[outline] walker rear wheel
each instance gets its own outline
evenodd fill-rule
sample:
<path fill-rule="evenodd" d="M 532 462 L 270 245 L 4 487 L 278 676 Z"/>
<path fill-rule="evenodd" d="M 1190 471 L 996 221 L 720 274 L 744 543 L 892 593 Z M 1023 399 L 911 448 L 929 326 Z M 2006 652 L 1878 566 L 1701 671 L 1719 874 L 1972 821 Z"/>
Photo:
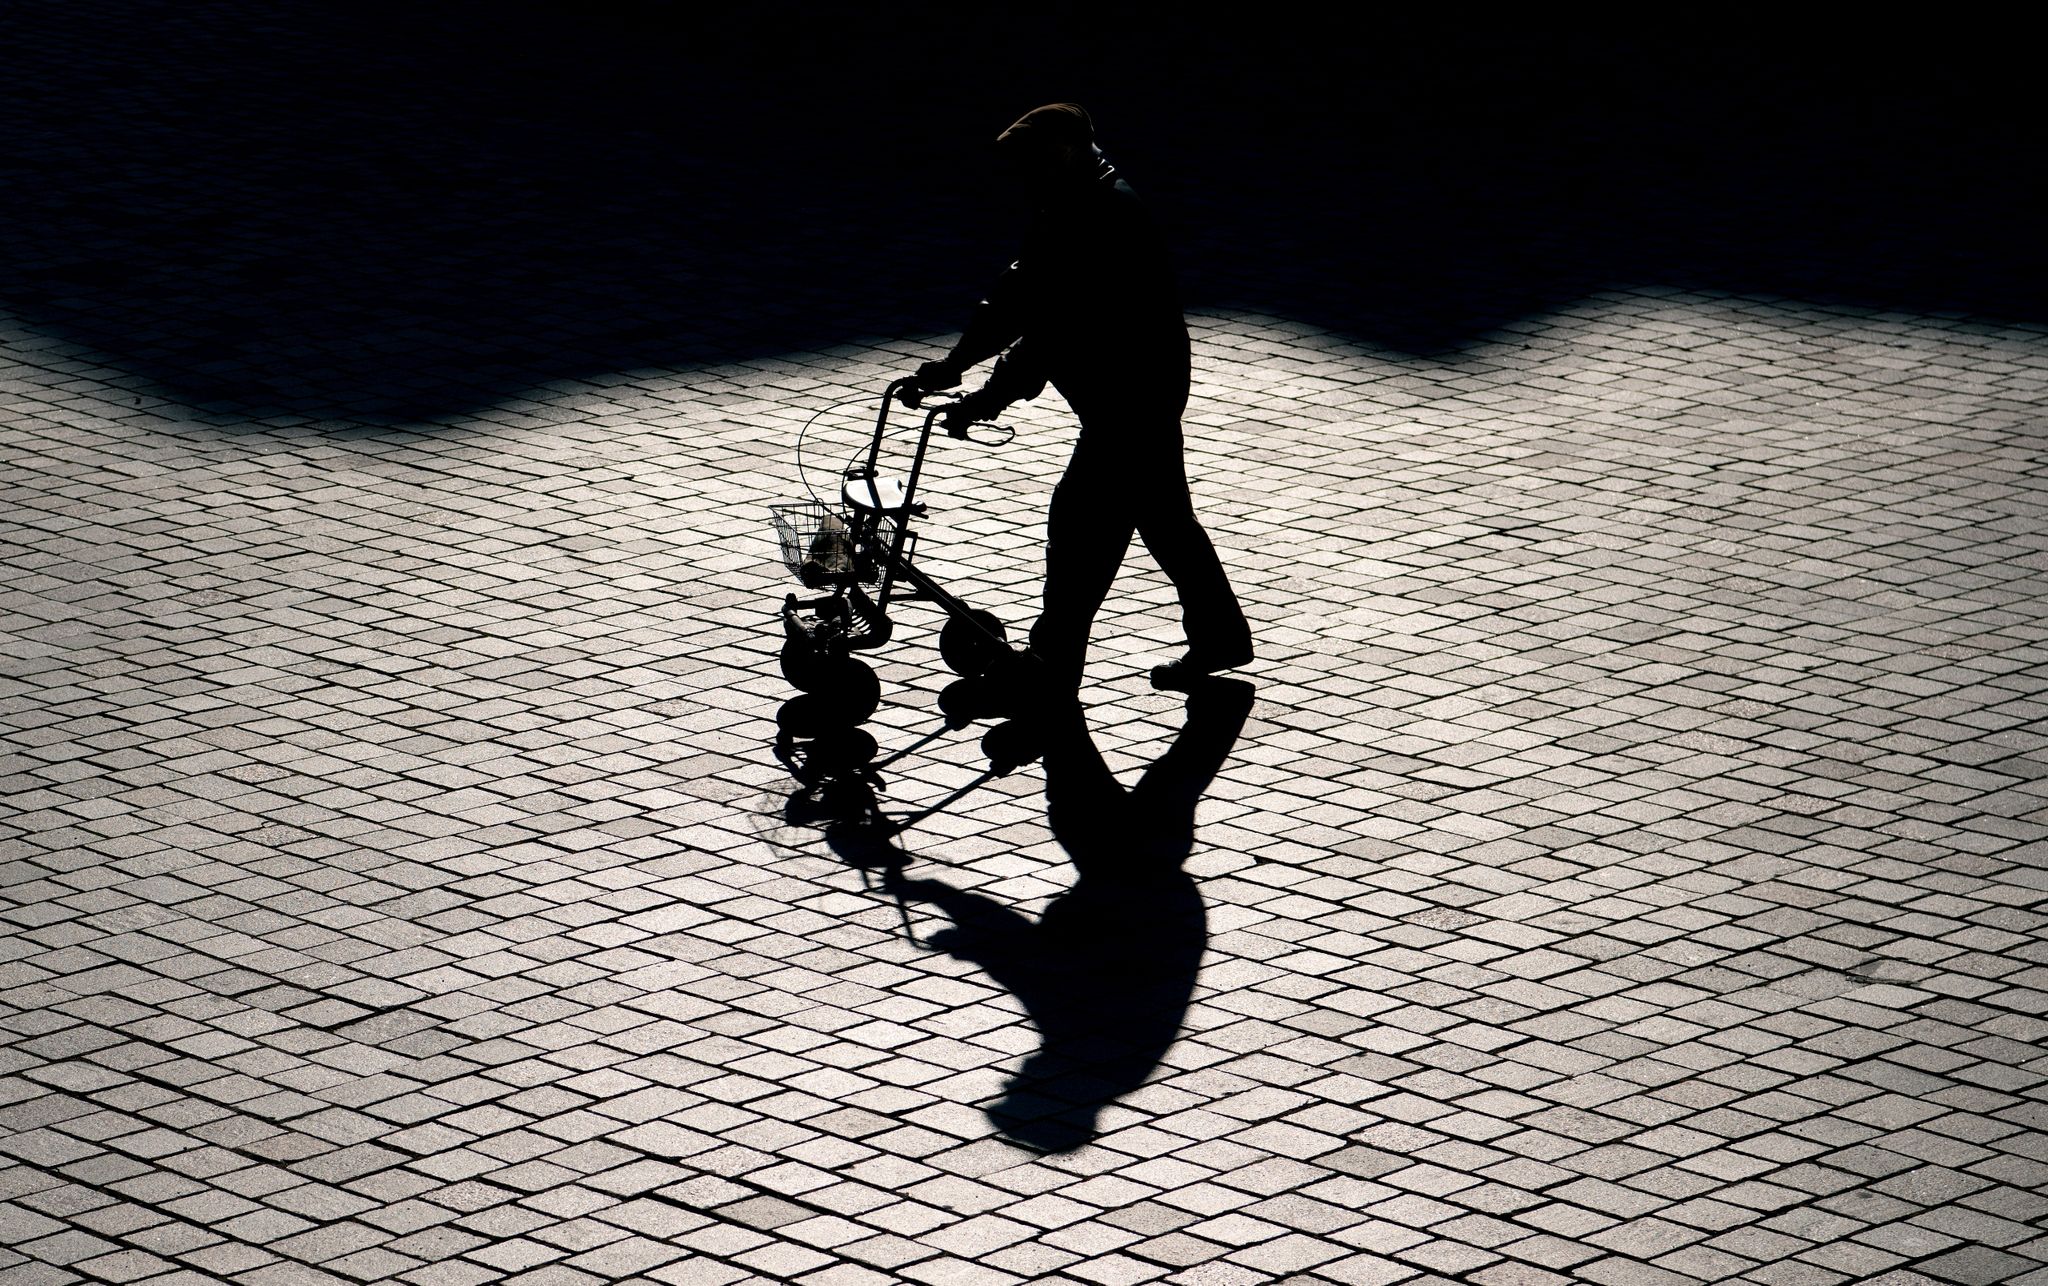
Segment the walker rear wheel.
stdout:
<path fill-rule="evenodd" d="M 940 634 L 939 646 L 942 659 L 949 669 L 964 677 L 977 677 L 986 673 L 1007 649 L 1005 627 L 991 612 L 970 609 L 963 617 L 950 617 Z"/>

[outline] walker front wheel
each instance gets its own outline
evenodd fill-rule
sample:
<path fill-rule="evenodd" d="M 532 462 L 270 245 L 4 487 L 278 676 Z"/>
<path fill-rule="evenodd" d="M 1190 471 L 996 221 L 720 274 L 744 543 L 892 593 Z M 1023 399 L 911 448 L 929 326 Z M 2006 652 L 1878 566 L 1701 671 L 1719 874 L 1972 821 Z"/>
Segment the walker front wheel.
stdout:
<path fill-rule="evenodd" d="M 780 667 L 785 678 L 794 687 L 803 692 L 815 691 L 827 681 L 828 672 L 835 658 L 832 648 L 799 636 L 787 639 L 780 653 Z"/>
<path fill-rule="evenodd" d="M 873 668 L 855 657 L 827 655 L 810 660 L 801 672 L 804 693 L 785 704 L 785 709 L 796 708 L 796 727 L 784 719 L 783 729 L 797 736 L 818 736 L 820 728 L 859 725 L 876 711 L 880 698 L 879 680 Z"/>

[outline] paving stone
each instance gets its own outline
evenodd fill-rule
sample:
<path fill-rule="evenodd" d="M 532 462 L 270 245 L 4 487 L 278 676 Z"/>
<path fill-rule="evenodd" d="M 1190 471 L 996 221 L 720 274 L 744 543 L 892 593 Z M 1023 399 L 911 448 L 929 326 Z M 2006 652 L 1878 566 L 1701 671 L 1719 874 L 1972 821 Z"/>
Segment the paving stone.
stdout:
<path fill-rule="evenodd" d="M 1993 1283 L 2017 1280 L 2024 1274 L 2038 1271 L 2037 1261 L 2006 1253 L 1990 1247 L 1977 1246 L 1964 1248 L 1924 1261 L 1916 1266 L 1916 1270 L 1936 1281 L 1966 1283 L 1976 1286 L 1988 1286 Z"/>

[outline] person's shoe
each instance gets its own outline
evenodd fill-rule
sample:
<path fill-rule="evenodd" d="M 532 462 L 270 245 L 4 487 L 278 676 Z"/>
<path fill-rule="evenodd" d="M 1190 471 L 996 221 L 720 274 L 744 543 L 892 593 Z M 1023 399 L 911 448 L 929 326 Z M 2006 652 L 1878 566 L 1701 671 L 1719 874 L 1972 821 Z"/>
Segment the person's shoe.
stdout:
<path fill-rule="evenodd" d="M 1171 663 L 1153 668 L 1150 673 L 1151 686 L 1164 690 L 1186 690 L 1202 678 L 1248 664 L 1255 658 L 1249 642 L 1241 646 L 1227 649 L 1208 649 L 1192 648 L 1181 658 Z"/>

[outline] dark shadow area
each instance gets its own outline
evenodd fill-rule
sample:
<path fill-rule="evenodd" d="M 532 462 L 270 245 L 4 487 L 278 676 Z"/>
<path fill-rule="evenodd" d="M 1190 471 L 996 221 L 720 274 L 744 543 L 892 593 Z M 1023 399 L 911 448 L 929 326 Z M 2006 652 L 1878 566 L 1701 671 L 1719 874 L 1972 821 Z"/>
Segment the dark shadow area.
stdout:
<path fill-rule="evenodd" d="M 9 91 L 0 102 L 0 299 L 23 319 L 222 417 L 279 414 L 400 422 L 470 411 L 548 381 L 808 351 L 852 337 L 950 331 L 1010 249 L 1015 223 L 989 200 L 970 157 L 1014 114 L 1054 97 L 1088 103 L 1112 155 L 1178 232 L 1189 304 L 1265 309 L 1403 350 L 1441 351 L 1610 283 L 1660 283 L 2041 321 L 2045 264 L 2030 181 L 2042 142 L 2030 43 L 1984 24 L 1829 24 L 1830 30 L 1663 24 L 1671 33 L 1386 14 L 1218 22 L 1068 2 L 1015 7 L 477 3 L 296 5 L 33 0 L 5 9 Z"/>
<path fill-rule="evenodd" d="M 1250 712 L 1254 686 L 1241 680 L 1212 678 L 1197 682 L 1187 696 L 1186 723 L 1171 745 L 1128 791 L 1110 774 L 1078 707 L 1043 724 L 1048 825 L 1075 865 L 1076 882 L 1035 920 L 989 897 L 938 880 L 905 878 L 892 830 L 856 808 L 825 829 L 829 843 L 848 862 L 879 874 L 879 886 L 903 900 L 933 905 L 954 923 L 925 942 L 979 968 L 1020 1002 L 1043 1041 L 987 1113 L 1005 1138 L 1045 1152 L 1070 1152 L 1095 1138 L 1100 1110 L 1148 1081 L 1180 1032 L 1207 942 L 1204 902 L 1183 864 L 1193 848 L 1196 806 L 1229 754 Z"/>

